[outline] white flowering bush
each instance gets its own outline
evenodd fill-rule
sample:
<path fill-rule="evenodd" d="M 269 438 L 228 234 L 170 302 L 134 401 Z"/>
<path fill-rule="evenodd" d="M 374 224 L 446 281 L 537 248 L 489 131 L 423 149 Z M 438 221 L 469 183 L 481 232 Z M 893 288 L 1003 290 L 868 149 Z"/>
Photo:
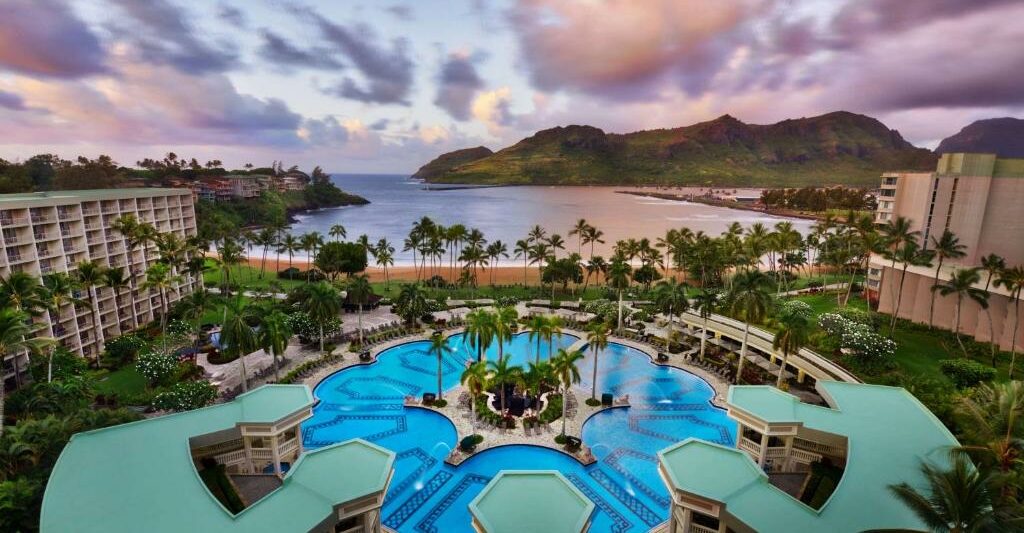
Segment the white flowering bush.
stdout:
<path fill-rule="evenodd" d="M 320 328 L 305 312 L 300 311 L 289 314 L 287 320 L 289 327 L 299 338 L 301 342 L 306 344 L 319 342 Z M 340 319 L 333 318 L 325 324 L 323 329 L 325 337 L 329 337 L 340 330 L 342 323 Z"/>
<path fill-rule="evenodd" d="M 818 324 L 821 329 L 826 332 L 829 336 L 839 338 L 853 323 L 840 315 L 835 313 L 824 313 L 818 317 Z"/>
<path fill-rule="evenodd" d="M 813 308 L 806 302 L 798 300 L 789 300 L 781 303 L 779 310 L 778 315 L 781 320 L 789 318 L 802 318 L 808 323 L 812 322 L 814 314 Z"/>
<path fill-rule="evenodd" d="M 896 343 L 890 339 L 873 331 L 869 325 L 847 318 L 837 313 L 826 313 L 819 316 L 818 324 L 826 334 L 833 338 L 838 339 L 841 347 L 852 351 L 860 356 L 875 359 L 882 359 L 892 357 L 897 347 Z"/>
<path fill-rule="evenodd" d="M 218 389 L 207 381 L 186 381 L 175 384 L 171 390 L 161 393 L 154 397 L 152 404 L 155 408 L 164 410 L 185 411 L 196 409 L 209 405 L 216 399 Z"/>
<path fill-rule="evenodd" d="M 139 356 L 136 365 L 138 372 L 144 376 L 151 385 L 156 385 L 166 381 L 176 370 L 178 363 L 177 358 L 171 355 L 159 352 L 149 352 Z"/>

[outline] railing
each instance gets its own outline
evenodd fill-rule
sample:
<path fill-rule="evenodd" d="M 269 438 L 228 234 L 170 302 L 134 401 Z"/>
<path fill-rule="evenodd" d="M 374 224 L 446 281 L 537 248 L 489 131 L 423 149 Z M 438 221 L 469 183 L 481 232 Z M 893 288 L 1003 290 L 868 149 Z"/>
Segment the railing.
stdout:
<path fill-rule="evenodd" d="M 0 218 L 0 223 L 6 226 L 19 225 L 24 225 L 29 223 L 29 219 L 25 217 L 6 217 L 4 218 Z"/>
<path fill-rule="evenodd" d="M 83 209 L 81 213 L 85 216 L 97 215 L 101 212 L 97 209 Z"/>
<path fill-rule="evenodd" d="M 739 446 L 740 449 L 754 455 L 760 455 L 761 451 L 761 445 L 745 437 L 740 437 Z"/>
<path fill-rule="evenodd" d="M 31 216 L 31 219 L 34 224 L 47 223 L 53 222 L 57 219 L 52 216 Z"/>
<path fill-rule="evenodd" d="M 242 449 L 214 456 L 218 463 L 227 465 L 246 461 L 245 450 Z"/>
<path fill-rule="evenodd" d="M 825 455 L 829 455 L 839 457 L 846 457 L 847 453 L 845 447 L 820 443 L 799 438 L 794 439 L 794 446 L 797 446 L 802 449 L 819 453 Z"/>
<path fill-rule="evenodd" d="M 717 529 L 712 528 L 693 523 L 690 523 L 690 529 L 691 533 L 718 533 Z"/>
<path fill-rule="evenodd" d="M 214 455 L 226 452 L 227 451 L 235 451 L 242 448 L 243 444 L 241 438 L 231 440 L 222 442 L 212 445 L 199 447 L 193 450 L 193 455 L 198 456 Z"/>

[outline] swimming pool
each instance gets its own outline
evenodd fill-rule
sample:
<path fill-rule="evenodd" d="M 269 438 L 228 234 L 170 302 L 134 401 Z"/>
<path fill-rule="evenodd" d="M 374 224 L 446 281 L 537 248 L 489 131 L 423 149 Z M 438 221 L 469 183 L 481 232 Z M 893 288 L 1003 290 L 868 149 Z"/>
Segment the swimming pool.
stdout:
<path fill-rule="evenodd" d="M 320 400 L 311 419 L 303 423 L 303 443 L 311 449 L 358 436 L 392 450 L 397 454 L 394 477 L 383 506 L 383 524 L 401 532 L 439 533 L 472 531 L 467 505 L 497 472 L 504 469 L 557 469 L 594 502 L 596 507 L 591 532 L 642 532 L 667 519 L 670 498 L 657 472 L 656 451 L 690 436 L 731 445 L 735 438 L 735 423 L 709 402 L 715 392 L 705 381 L 679 369 L 654 365 L 645 353 L 613 342 L 599 355 L 597 391 L 630 396 L 632 407 L 601 411 L 589 419 L 583 427 L 583 440 L 591 447 L 599 462 L 585 467 L 566 454 L 547 448 L 525 445 L 500 446 L 478 453 L 455 468 L 443 462 L 458 439 L 455 428 L 446 417 L 430 410 L 403 407 L 404 397 L 437 390 L 436 359 L 427 353 L 428 341 L 416 341 L 384 350 L 374 364 L 351 367 L 327 377 L 313 392 Z M 442 362 L 442 383 L 446 391 L 457 385 L 465 362 L 477 356 L 459 334 L 448 339 L 453 351 Z M 523 332 L 508 341 L 503 351 L 516 365 L 535 360 L 536 347 Z M 580 368 L 583 379 L 580 391 L 590 391 L 594 353 L 588 350 Z M 553 342 L 555 351 L 579 341 L 567 333 Z M 540 358 L 548 358 L 548 346 L 541 342 Z M 497 358 L 496 345 L 487 351 L 490 360 Z"/>

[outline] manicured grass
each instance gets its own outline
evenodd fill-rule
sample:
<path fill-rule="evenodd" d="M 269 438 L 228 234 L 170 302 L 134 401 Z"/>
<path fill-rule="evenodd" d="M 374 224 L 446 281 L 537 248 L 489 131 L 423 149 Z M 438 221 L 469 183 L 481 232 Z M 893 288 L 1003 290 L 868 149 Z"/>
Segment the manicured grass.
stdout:
<path fill-rule="evenodd" d="M 145 377 L 140 374 L 136 369 L 135 365 L 131 364 L 120 369 L 97 377 L 96 388 L 98 393 L 107 395 L 128 396 L 140 394 L 145 392 L 147 384 Z"/>
<path fill-rule="evenodd" d="M 260 268 L 243 265 L 239 265 L 231 268 L 229 279 L 233 285 L 240 285 L 250 289 L 268 289 L 275 284 L 284 290 L 289 290 L 306 282 L 301 280 L 278 279 L 274 270 L 274 262 L 268 262 L 267 269 L 260 279 Z M 213 269 L 204 273 L 204 283 L 209 287 L 217 287 L 221 284 L 223 277 L 223 270 L 214 267 L 212 262 L 208 260 L 207 265 Z M 282 269 L 288 267 L 283 263 Z"/>
<path fill-rule="evenodd" d="M 810 294 L 791 297 L 793 299 L 802 301 L 810 305 L 816 315 L 831 312 L 839 307 L 836 293 L 819 293 L 817 294 Z M 853 296 L 847 306 L 865 311 L 867 308 L 867 304 L 866 300 Z"/>

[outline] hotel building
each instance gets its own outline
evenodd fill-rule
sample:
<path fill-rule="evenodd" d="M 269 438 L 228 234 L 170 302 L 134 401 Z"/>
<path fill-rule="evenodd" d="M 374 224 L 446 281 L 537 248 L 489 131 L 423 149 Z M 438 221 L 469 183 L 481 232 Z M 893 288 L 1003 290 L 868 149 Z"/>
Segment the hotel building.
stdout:
<path fill-rule="evenodd" d="M 981 267 L 981 258 L 994 253 L 1004 258 L 1008 267 L 1024 263 L 1024 159 L 1004 159 L 992 154 L 942 154 L 934 173 L 887 173 L 883 175 L 875 221 L 881 225 L 900 216 L 906 218 L 922 238 L 918 243 L 929 249 L 947 228 L 957 236 L 966 253 L 965 257 L 945 260 L 939 278 L 946 281 L 955 269 Z M 972 300 L 964 299 L 961 315 L 961 332 L 982 341 L 995 341 L 1004 351 L 1011 348 L 1014 321 L 1020 321 L 1024 327 L 1024 317 L 1015 316 L 1013 302 L 1008 291 L 991 283 L 990 288 L 989 308 L 986 313 Z M 936 264 L 932 267 L 911 266 L 907 269 L 898 316 L 921 323 L 928 322 Z M 895 307 L 903 265 L 873 254 L 869 265 L 868 294 L 882 313 L 892 313 Z M 954 328 L 956 297 L 935 295 L 934 324 L 948 330 Z M 988 276 L 983 272 L 978 288 L 984 288 Z"/>
<path fill-rule="evenodd" d="M 111 228 L 116 218 L 130 214 L 140 222 L 150 223 L 159 233 L 173 233 L 184 239 L 196 235 L 196 221 L 191 192 L 181 189 L 122 189 L 47 192 L 0 195 L 0 276 L 7 277 L 13 272 L 26 272 L 37 277 L 56 272 L 73 273 L 79 263 L 88 260 L 109 268 L 122 268 L 134 275 L 135 309 L 131 310 L 131 299 L 126 288 L 115 294 L 111 288 L 101 286 L 95 287 L 96 303 L 102 328 L 95 328 L 93 311 L 88 305 L 78 306 L 68 305 L 58 311 L 56 323 L 51 323 L 48 312 L 35 319 L 45 324 L 44 334 L 55 338 L 72 352 L 88 357 L 95 357 L 97 343 L 133 328 L 133 315 L 140 325 L 151 321 L 160 304 L 159 293 L 142 288 L 146 269 L 159 258 L 154 243 L 130 251 L 121 234 Z M 166 292 L 167 304 L 171 305 L 202 282 L 183 274 L 183 282 Z M 18 366 L 23 373 L 27 370 L 26 353 L 9 357 L 2 364 L 2 378 L 14 382 L 14 357 L 20 357 Z M 76 297 L 88 297 L 84 289 Z"/>

